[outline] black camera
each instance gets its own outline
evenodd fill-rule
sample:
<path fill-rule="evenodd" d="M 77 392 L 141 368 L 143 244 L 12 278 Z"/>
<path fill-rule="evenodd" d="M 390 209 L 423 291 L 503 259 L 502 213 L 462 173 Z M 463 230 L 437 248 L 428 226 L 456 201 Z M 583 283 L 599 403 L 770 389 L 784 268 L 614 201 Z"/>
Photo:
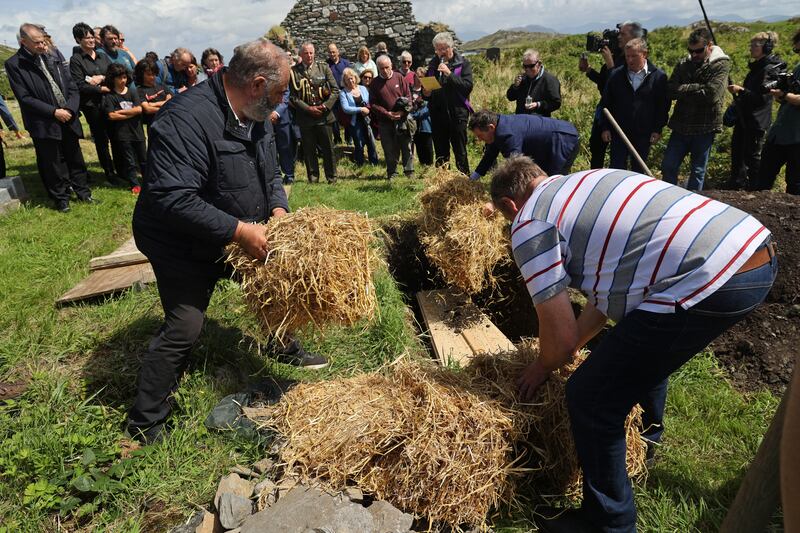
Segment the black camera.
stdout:
<path fill-rule="evenodd" d="M 764 77 L 764 81 L 761 86 L 763 93 L 768 93 L 771 89 L 779 90 L 785 93 L 791 93 L 800 94 L 800 82 L 787 68 L 787 63 L 783 63 L 771 65 L 765 68 Z"/>
<path fill-rule="evenodd" d="M 590 52 L 600 52 L 603 47 L 608 47 L 614 54 L 618 49 L 618 45 L 619 29 L 604 29 L 601 36 L 591 32 L 587 33 L 586 40 L 586 50 Z"/>

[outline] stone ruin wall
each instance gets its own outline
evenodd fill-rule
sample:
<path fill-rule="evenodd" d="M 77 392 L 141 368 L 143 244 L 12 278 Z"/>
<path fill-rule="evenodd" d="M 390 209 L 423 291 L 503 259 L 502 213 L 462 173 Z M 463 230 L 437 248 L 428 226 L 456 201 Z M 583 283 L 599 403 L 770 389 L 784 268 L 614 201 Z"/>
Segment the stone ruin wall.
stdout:
<path fill-rule="evenodd" d="M 365 45 L 369 48 L 374 59 L 375 44 L 381 41 L 386 42 L 390 54 L 394 61 L 403 50 L 408 50 L 414 58 L 414 67 L 425 64 L 433 55 L 432 37 L 440 30 L 451 31 L 445 25 L 436 23 L 417 24 L 412 11 L 412 3 L 407 0 L 299 0 L 294 6 L 280 25 L 288 31 L 297 47 L 307 40 L 315 44 L 317 59 L 322 60 L 327 59 L 327 44 L 335 42 L 343 55 L 352 61 L 356 61 L 356 52 L 360 46 Z M 457 48 L 461 43 L 452 31 Z"/>

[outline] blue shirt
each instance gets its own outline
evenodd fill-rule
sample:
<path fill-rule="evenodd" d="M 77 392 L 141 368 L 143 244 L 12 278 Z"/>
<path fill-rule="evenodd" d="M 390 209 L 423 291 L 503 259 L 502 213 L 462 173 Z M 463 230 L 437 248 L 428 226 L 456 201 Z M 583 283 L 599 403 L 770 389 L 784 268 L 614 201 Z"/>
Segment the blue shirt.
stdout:
<path fill-rule="evenodd" d="M 343 73 L 344 69 L 351 67 L 351 63 L 346 59 L 340 56 L 339 62 L 334 64 L 329 58 L 327 62 L 332 72 L 338 86 L 341 88 L 343 87 L 342 80 Z"/>

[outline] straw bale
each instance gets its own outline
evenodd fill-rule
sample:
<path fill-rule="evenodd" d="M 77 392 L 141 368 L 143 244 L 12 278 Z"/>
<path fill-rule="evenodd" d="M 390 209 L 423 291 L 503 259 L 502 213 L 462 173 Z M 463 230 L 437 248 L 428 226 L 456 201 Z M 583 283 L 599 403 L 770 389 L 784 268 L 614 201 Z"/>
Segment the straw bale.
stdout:
<path fill-rule="evenodd" d="M 315 207 L 297 210 L 282 217 L 272 217 L 264 227 L 270 248 L 265 262 L 255 259 L 237 244 L 229 245 L 227 259 L 239 277 L 248 307 L 257 317 L 266 333 L 280 337 L 285 332 L 291 332 L 310 323 L 317 325 L 331 323 L 351 325 L 361 319 L 373 316 L 376 308 L 376 297 L 371 274 L 378 261 L 377 249 L 371 245 L 373 228 L 366 216 L 352 212 L 331 209 L 326 207 Z"/>
<path fill-rule="evenodd" d="M 287 441 L 280 454 L 288 472 L 294 472 L 308 480 L 322 480 L 337 490 L 352 484 L 406 511 L 455 526 L 484 524 L 491 510 L 503 504 L 518 505 L 517 490 L 523 483 L 532 483 L 536 490 L 574 496 L 581 480 L 564 401 L 564 383 L 578 362 L 546 382 L 532 404 L 522 404 L 516 400 L 516 376 L 536 355 L 536 344 L 517 352 L 481 357 L 460 372 L 402 361 L 384 374 L 367 374 L 349 378 L 295 386 L 258 423 L 276 430 Z M 639 415 L 637 410 L 627 420 L 629 473 L 636 477 L 644 468 L 644 446 L 639 437 Z"/>
<path fill-rule="evenodd" d="M 463 175 L 447 170 L 441 169 L 429 179 L 429 184 L 419 197 L 422 208 L 419 218 L 420 240 L 428 258 L 440 271 L 445 282 L 471 295 L 494 285 L 496 280 L 492 276 L 493 269 L 498 263 L 510 261 L 510 253 L 507 229 L 507 223 L 498 212 L 487 219 L 481 212 L 483 205 L 490 200 L 483 184 L 466 179 Z"/>

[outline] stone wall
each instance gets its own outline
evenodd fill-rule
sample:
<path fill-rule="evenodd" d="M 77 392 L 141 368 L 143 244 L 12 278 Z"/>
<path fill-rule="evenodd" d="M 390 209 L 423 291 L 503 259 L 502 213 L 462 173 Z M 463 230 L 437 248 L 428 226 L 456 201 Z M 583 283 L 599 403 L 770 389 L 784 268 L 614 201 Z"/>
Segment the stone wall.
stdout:
<path fill-rule="evenodd" d="M 355 62 L 357 49 L 363 45 L 369 46 L 374 58 L 375 45 L 382 41 L 386 43 L 391 56 L 394 60 L 404 50 L 411 52 L 414 58 L 414 66 L 425 64 L 433 55 L 432 37 L 440 31 L 451 31 L 458 47 L 461 43 L 447 25 L 439 23 L 417 24 L 413 15 L 411 2 L 407 0 L 298 0 L 280 26 L 287 30 L 298 48 L 304 41 L 314 42 L 318 59 L 327 59 L 327 45 L 331 42 L 336 43 L 342 55 Z"/>
<path fill-rule="evenodd" d="M 395 57 L 402 51 L 410 48 L 416 28 L 416 24 L 412 11 L 411 1 L 406 0 L 300 0 L 294 6 L 281 25 L 288 30 L 298 47 L 305 41 L 311 41 L 315 43 L 318 58 L 323 59 L 327 57 L 327 45 L 331 42 L 337 43 L 341 53 L 354 61 L 359 46 L 366 45 L 374 52 L 374 45 L 380 41 L 386 42 L 391 55 Z"/>

